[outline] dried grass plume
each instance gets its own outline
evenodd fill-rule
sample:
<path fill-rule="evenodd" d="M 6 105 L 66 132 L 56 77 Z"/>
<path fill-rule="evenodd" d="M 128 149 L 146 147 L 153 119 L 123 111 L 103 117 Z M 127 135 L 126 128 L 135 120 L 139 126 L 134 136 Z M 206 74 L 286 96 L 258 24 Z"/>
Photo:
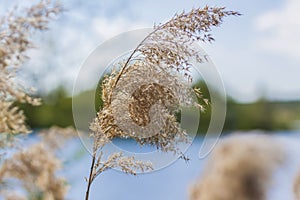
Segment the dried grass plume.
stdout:
<path fill-rule="evenodd" d="M 20 67 L 28 60 L 27 51 L 34 47 L 32 40 L 33 32 L 46 30 L 51 19 L 57 15 L 62 11 L 62 6 L 56 2 L 43 0 L 35 5 L 21 10 L 16 8 L 8 13 L 8 14 L 0 18 L 0 109 L 0 134 L 7 134 L 26 133 L 30 130 L 25 125 L 25 117 L 22 111 L 12 103 L 16 101 L 23 103 L 29 103 L 33 105 L 40 105 L 40 99 L 31 96 L 33 89 L 22 86 L 17 80 L 16 75 Z"/>
<path fill-rule="evenodd" d="M 195 200 L 266 200 L 267 188 L 271 184 L 273 171 L 284 162 L 284 151 L 278 142 L 269 136 L 263 135 L 245 135 L 241 136 L 235 135 L 221 141 L 219 144 L 214 150 L 198 182 L 191 188 L 190 199 Z"/>
<path fill-rule="evenodd" d="M 115 138 L 132 138 L 138 143 L 142 145 L 149 144 L 164 152 L 172 152 L 181 156 L 182 152 L 177 148 L 177 144 L 183 142 L 189 142 L 188 134 L 180 127 L 180 123 L 176 120 L 176 115 L 182 107 L 187 107 L 196 106 L 203 110 L 203 105 L 193 99 L 193 95 L 198 95 L 201 99 L 201 95 L 198 88 L 194 89 L 191 87 L 192 77 L 190 70 L 193 66 L 190 60 L 196 60 L 199 64 L 207 60 L 207 55 L 203 55 L 192 46 L 196 42 L 212 42 L 214 39 L 210 33 L 212 28 L 220 25 L 224 17 L 229 16 L 236 16 L 240 14 L 233 11 L 226 11 L 225 8 L 209 7 L 207 6 L 203 8 L 192 9 L 191 11 L 178 14 L 165 23 L 154 26 L 154 30 L 144 38 L 130 54 L 114 63 L 114 69 L 109 75 L 105 76 L 101 86 L 102 90 L 102 96 L 103 105 L 94 120 L 90 125 L 91 135 L 94 139 L 94 143 L 91 168 L 86 195 L 86 200 L 88 200 L 90 187 L 95 177 L 107 169 L 114 167 L 120 167 L 124 172 L 136 175 L 135 168 L 143 172 L 153 169 L 152 165 L 148 162 L 136 161 L 134 157 L 123 157 L 121 153 L 115 153 L 109 157 L 107 161 L 102 162 L 102 148 Z"/>
<path fill-rule="evenodd" d="M 103 106 L 91 126 L 93 132 L 92 136 L 96 138 L 105 135 L 109 140 L 115 137 L 127 138 L 128 137 L 134 138 L 139 144 L 151 144 L 163 151 L 171 151 L 179 153 L 175 145 L 179 142 L 188 142 L 188 137 L 185 131 L 181 129 L 175 114 L 183 107 L 197 106 L 204 110 L 203 104 L 194 101 L 193 96 L 195 94 L 201 98 L 198 88 L 194 89 L 191 88 L 192 75 L 190 70 L 193 66 L 191 60 L 193 59 L 200 63 L 207 61 L 207 55 L 203 55 L 192 46 L 196 41 L 207 42 L 211 42 L 215 40 L 210 33 L 212 28 L 220 25 L 226 16 L 236 16 L 240 14 L 233 11 L 226 11 L 225 8 L 207 7 L 194 9 L 188 12 L 184 12 L 177 14 L 164 24 L 155 25 L 153 31 L 131 52 L 129 56 L 116 64 L 115 69 L 110 75 L 106 76 L 102 84 L 102 94 Z"/>
<path fill-rule="evenodd" d="M 39 143 L 17 153 L 12 156 L 12 158 L 6 160 L 2 166 L 0 170 L 0 180 L 5 182 L 5 185 L 11 185 L 9 182 L 15 179 L 21 182 L 21 186 L 26 190 L 29 197 L 32 195 L 33 199 L 39 196 L 46 200 L 63 200 L 67 190 L 66 184 L 66 180 L 56 176 L 56 171 L 61 168 L 61 163 L 49 149 L 47 149 L 43 143 Z M 10 191 L 9 187 L 6 189 L 11 193 L 15 193 L 15 191 Z"/>
<path fill-rule="evenodd" d="M 300 171 L 296 177 L 294 184 L 294 188 L 292 189 L 294 189 L 294 193 L 297 200 L 300 200 Z"/>

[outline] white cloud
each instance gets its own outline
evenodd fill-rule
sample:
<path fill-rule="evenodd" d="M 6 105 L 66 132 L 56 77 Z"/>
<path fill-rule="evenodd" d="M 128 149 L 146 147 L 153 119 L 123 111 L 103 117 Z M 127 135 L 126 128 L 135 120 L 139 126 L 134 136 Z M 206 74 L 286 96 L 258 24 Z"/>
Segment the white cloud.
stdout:
<path fill-rule="evenodd" d="M 93 28 L 96 32 L 100 38 L 104 39 L 108 39 L 125 31 L 127 31 L 139 28 L 150 28 L 144 24 L 145 23 L 130 21 L 123 18 L 112 19 L 101 17 L 97 17 L 92 20 L 92 24 L 91 22 Z"/>
<path fill-rule="evenodd" d="M 255 21 L 255 26 L 256 30 L 262 34 L 258 41 L 260 46 L 264 49 L 268 51 L 289 57 L 295 59 L 300 60 L 300 11 L 300 0 L 287 0 L 284 6 L 280 8 L 270 11 L 258 17 Z"/>

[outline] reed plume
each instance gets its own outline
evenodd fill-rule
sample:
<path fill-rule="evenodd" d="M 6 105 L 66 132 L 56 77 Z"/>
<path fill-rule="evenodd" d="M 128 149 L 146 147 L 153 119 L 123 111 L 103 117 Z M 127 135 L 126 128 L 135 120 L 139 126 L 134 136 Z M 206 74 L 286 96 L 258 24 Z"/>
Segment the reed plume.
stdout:
<path fill-rule="evenodd" d="M 176 151 L 174 143 L 179 140 L 185 140 L 186 136 L 185 131 L 181 129 L 174 116 L 174 113 L 184 106 L 197 106 L 204 110 L 203 104 L 193 101 L 192 96 L 195 92 L 202 99 L 198 89 L 193 90 L 190 86 L 192 80 L 192 76 L 190 70 L 193 66 L 190 60 L 195 59 L 200 63 L 204 62 L 208 58 L 193 48 L 194 41 L 212 42 L 214 39 L 210 33 L 212 27 L 220 25 L 224 17 L 231 15 L 239 15 L 239 13 L 232 11 L 226 11 L 225 8 L 206 7 L 196 9 L 176 15 L 166 23 L 154 26 L 154 30 L 145 38 L 123 62 L 118 63 L 118 72 L 114 71 L 104 79 L 102 86 L 102 94 L 103 106 L 91 126 L 95 137 L 105 135 L 110 139 L 117 137 L 131 137 L 141 144 L 151 144 L 164 151 Z M 153 104 L 157 104 L 156 108 Z"/>
<path fill-rule="evenodd" d="M 56 171 L 61 168 L 61 163 L 55 156 L 43 143 L 39 143 L 31 146 L 27 149 L 20 151 L 13 155 L 12 158 L 6 160 L 2 166 L 0 170 L 0 180 L 6 184 L 4 185 L 8 185 L 6 192 L 10 190 L 10 193 L 16 193 L 13 189 L 17 189 L 17 187 L 12 189 L 12 181 L 17 180 L 21 183 L 21 187 L 27 191 L 27 196 L 30 197 L 35 198 L 39 196 L 43 199 L 56 200 L 63 200 L 67 190 L 66 180 L 62 178 L 56 176 Z"/>
<path fill-rule="evenodd" d="M 94 120 L 90 125 L 91 135 L 94 139 L 94 143 L 91 168 L 86 196 L 86 200 L 88 199 L 90 187 L 95 177 L 107 169 L 118 166 L 127 173 L 136 175 L 136 171 L 131 169 L 134 168 L 143 171 L 147 171 L 153 168 L 150 162 L 135 161 L 134 157 L 130 158 L 123 157 L 121 153 L 116 153 L 111 156 L 108 161 L 103 162 L 101 150 L 107 144 L 114 138 L 132 138 L 138 143 L 142 145 L 149 144 L 164 152 L 172 152 L 181 156 L 182 152 L 177 148 L 177 144 L 183 142 L 189 142 L 188 134 L 181 128 L 176 116 L 182 107 L 198 106 L 202 111 L 204 108 L 203 102 L 194 101 L 193 96 L 195 94 L 203 100 L 200 92 L 198 88 L 191 88 L 192 77 L 191 70 L 193 66 L 190 60 L 193 59 L 200 63 L 207 61 L 207 55 L 202 55 L 198 50 L 193 47 L 194 42 L 212 42 L 214 39 L 210 33 L 212 27 L 216 27 L 220 25 L 224 17 L 233 15 L 236 16 L 240 14 L 233 11 L 227 11 L 223 8 L 207 7 L 194 9 L 189 12 L 183 12 L 174 16 L 174 17 L 164 24 L 154 25 L 154 30 L 141 41 L 137 47 L 126 57 L 115 63 L 113 71 L 109 75 L 105 76 L 101 86 L 102 88 L 102 97 L 103 105 Z M 114 162 L 115 158 L 118 162 Z M 97 152 L 100 152 L 98 157 Z"/>
<path fill-rule="evenodd" d="M 300 200 L 300 171 L 296 177 L 294 184 L 294 189 L 293 187 L 294 191 L 294 192 L 296 200 Z"/>
<path fill-rule="evenodd" d="M 267 190 L 272 182 L 272 176 L 275 170 L 284 162 L 285 154 L 282 146 L 280 143 L 270 136 L 264 135 L 242 135 L 244 136 L 234 135 L 221 141 L 212 153 L 198 182 L 192 187 L 190 195 L 190 200 L 267 200 Z"/>
<path fill-rule="evenodd" d="M 5 156 L 1 157 L 0 176 L 0 195 L 6 199 L 22 200 L 27 199 L 64 200 L 67 189 L 66 180 L 57 176 L 57 170 L 61 168 L 61 163 L 56 156 L 55 151 L 68 139 L 78 134 L 73 129 L 69 128 L 64 129 L 62 128 L 54 127 L 49 130 L 44 130 L 40 133 L 41 141 L 23 149 L 20 144 L 15 145 L 16 141 L 14 139 L 16 135 L 29 133 L 30 129 L 25 123 L 26 118 L 22 110 L 17 107 L 15 102 L 26 103 L 37 105 L 41 104 L 40 99 L 32 96 L 33 89 L 22 86 L 18 80 L 17 74 L 22 66 L 29 58 L 27 55 L 28 50 L 34 48 L 32 39 L 35 32 L 46 30 L 50 21 L 56 17 L 63 9 L 58 2 L 42 0 L 38 3 L 28 8 L 20 9 L 16 8 L 11 11 L 0 19 L 0 149 L 9 149 L 15 153 L 11 156 Z M 19 193 L 21 187 L 26 191 L 26 195 Z M 54 140 L 59 138 L 59 141 Z"/>
<path fill-rule="evenodd" d="M 30 7 L 31 8 L 22 9 L 22 12 L 16 8 L 0 19 L 0 109 L 0 134 L 7 134 L 28 133 L 29 129 L 25 124 L 25 117 L 23 112 L 12 103 L 16 101 L 23 103 L 29 103 L 33 105 L 40 105 L 40 99 L 32 96 L 33 88 L 26 88 L 20 84 L 16 76 L 17 73 L 22 65 L 28 60 L 27 51 L 35 46 L 32 41 L 33 34 L 37 31 L 41 31 L 46 30 L 51 19 L 59 14 L 62 10 L 62 6 L 58 2 L 44 1 L 44 0 Z"/>
<path fill-rule="evenodd" d="M 68 140 L 77 136 L 77 131 L 70 127 L 67 128 L 54 127 L 42 130 L 38 133 L 40 139 L 39 142 L 35 143 L 24 149 L 23 148 L 19 149 L 10 157 L 4 160 L 0 168 L 0 195 L 4 196 L 7 199 L 27 199 L 60 200 L 64 200 L 68 187 L 67 182 L 64 178 L 57 175 L 58 171 L 62 169 L 62 164 L 55 154 L 57 150 L 61 149 Z M 26 196 L 17 193 L 22 187 L 26 192 Z M 17 186 L 15 182 L 19 183 Z"/>

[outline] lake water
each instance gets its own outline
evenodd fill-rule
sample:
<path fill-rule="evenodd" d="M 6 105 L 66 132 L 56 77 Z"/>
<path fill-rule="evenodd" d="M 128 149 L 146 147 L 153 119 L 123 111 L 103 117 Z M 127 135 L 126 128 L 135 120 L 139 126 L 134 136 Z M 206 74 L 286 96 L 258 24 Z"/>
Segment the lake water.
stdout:
<path fill-rule="evenodd" d="M 190 147 L 186 153 L 190 159 L 189 163 L 180 159 L 171 165 L 165 168 L 152 173 L 135 176 L 128 175 L 115 170 L 109 170 L 97 177 L 92 187 L 90 197 L 91 200 L 153 200 L 183 200 L 188 199 L 188 189 L 191 184 L 198 179 L 201 171 L 207 159 L 200 160 L 198 157 L 199 149 L 204 138 L 197 138 Z M 70 189 L 68 195 L 68 199 L 73 200 L 80 200 L 84 199 L 86 188 L 86 183 L 83 177 L 88 176 L 91 159 L 90 156 L 82 145 L 78 139 L 70 142 L 65 146 L 64 151 L 60 151 L 60 156 L 65 162 L 66 168 L 63 173 L 70 183 Z M 286 166 L 276 172 L 273 185 L 270 192 L 270 199 L 275 200 L 293 200 L 287 182 L 290 182 L 289 177 L 293 176 L 292 171 L 294 166 L 300 164 L 300 162 L 290 163 L 291 166 Z M 279 132 L 274 134 L 275 137 L 281 138 L 283 145 L 291 156 L 291 161 L 300 160 L 300 135 L 296 132 Z"/>

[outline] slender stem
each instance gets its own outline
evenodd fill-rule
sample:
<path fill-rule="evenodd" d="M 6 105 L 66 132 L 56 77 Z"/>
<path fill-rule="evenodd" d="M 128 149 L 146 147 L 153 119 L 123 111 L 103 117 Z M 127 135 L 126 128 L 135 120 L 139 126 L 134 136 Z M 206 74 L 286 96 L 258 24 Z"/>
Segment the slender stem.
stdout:
<path fill-rule="evenodd" d="M 90 171 L 88 182 L 87 189 L 86 193 L 85 200 L 88 200 L 89 198 L 90 188 L 92 184 L 93 178 L 93 171 L 95 163 L 96 158 L 96 154 L 94 152 L 93 154 L 92 161 Z"/>

